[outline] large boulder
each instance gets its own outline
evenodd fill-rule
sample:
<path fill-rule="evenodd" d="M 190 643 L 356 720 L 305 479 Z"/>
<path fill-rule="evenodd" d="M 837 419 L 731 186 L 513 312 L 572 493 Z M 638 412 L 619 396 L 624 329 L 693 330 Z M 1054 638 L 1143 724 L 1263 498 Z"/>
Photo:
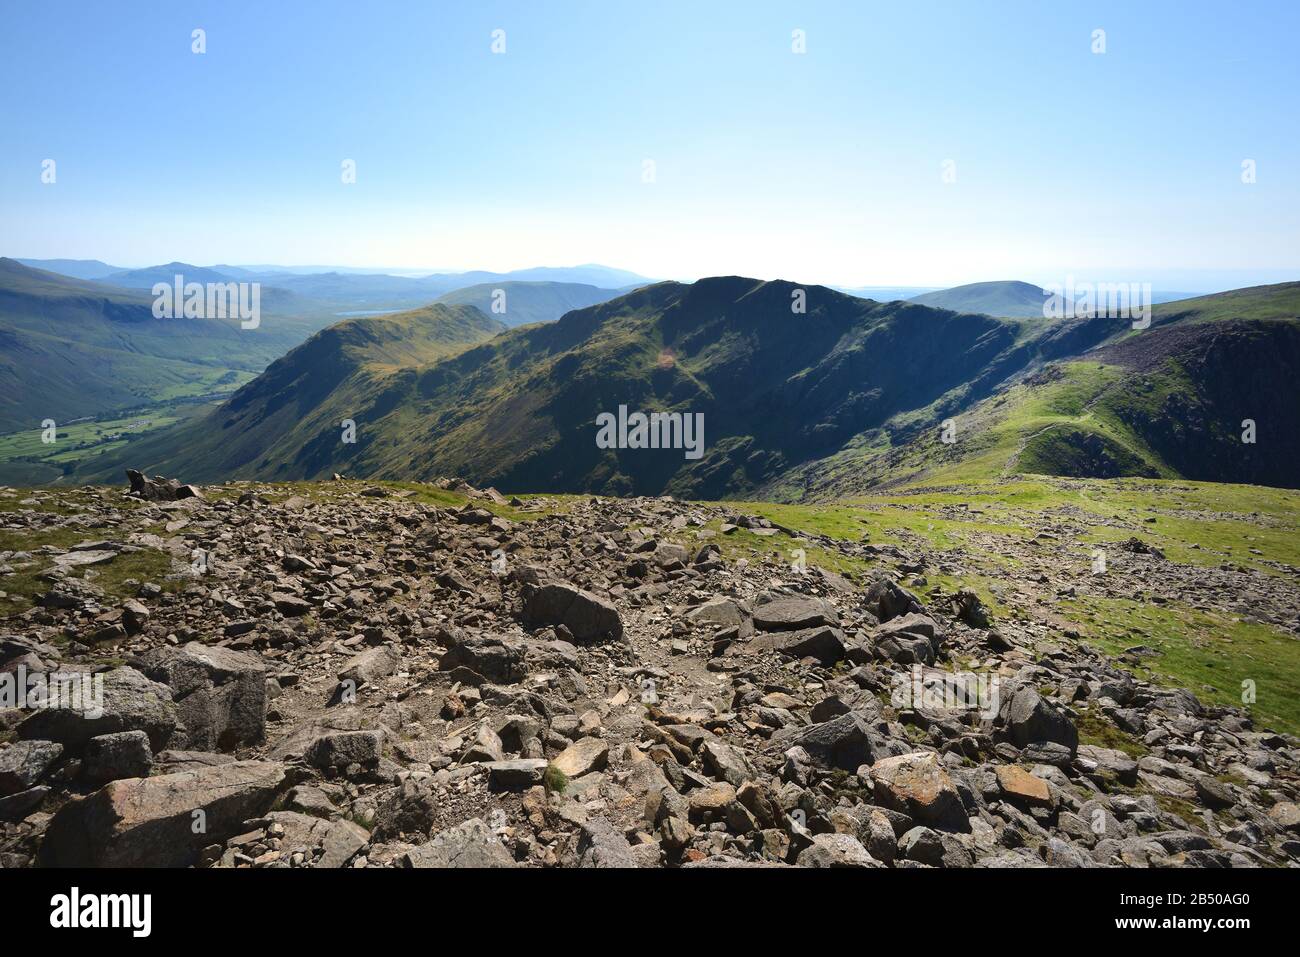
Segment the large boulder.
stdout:
<path fill-rule="evenodd" d="M 1024 805 L 1050 806 L 1051 802 L 1050 790 L 1046 781 L 1015 765 L 1000 765 L 994 768 L 1001 794 L 1013 803 Z"/>
<path fill-rule="evenodd" d="M 171 501 L 189 498 L 203 498 L 202 494 L 196 486 L 182 484 L 177 480 L 158 476 L 148 477 L 138 470 L 127 468 L 126 473 L 130 486 L 129 495 L 148 501 Z"/>
<path fill-rule="evenodd" d="M 711 776 L 737 787 L 754 777 L 754 770 L 744 752 L 718 738 L 714 737 L 704 740 L 700 747 L 700 754 L 704 766 Z"/>
<path fill-rule="evenodd" d="M 715 598 L 693 608 L 686 613 L 686 619 L 698 625 L 707 625 L 722 629 L 733 627 L 738 628 L 738 636 L 742 638 L 748 637 L 753 631 L 752 618 L 748 612 L 738 601 L 728 598 Z"/>
<path fill-rule="evenodd" d="M 904 664 L 933 664 L 940 646 L 940 636 L 934 621 L 926 615 L 910 612 L 891 619 L 880 627 L 876 634 L 876 646 L 881 655 Z"/>
<path fill-rule="evenodd" d="M 609 602 L 591 593 L 564 582 L 548 582 L 528 590 L 525 597 L 524 616 L 529 623 L 537 625 L 564 625 L 580 643 L 622 637 L 623 627 L 618 610 Z"/>
<path fill-rule="evenodd" d="M 147 777 L 152 769 L 153 757 L 147 735 L 141 730 L 114 733 L 93 738 L 85 745 L 82 767 L 82 775 L 87 784 L 96 787 L 117 779 Z"/>
<path fill-rule="evenodd" d="M 437 817 L 440 807 L 439 794 L 426 784 L 411 778 L 406 778 L 380 801 L 376 812 L 374 834 L 376 840 L 380 842 L 392 841 L 404 835 L 418 835 L 425 838 Z"/>
<path fill-rule="evenodd" d="M 839 625 L 839 616 L 834 606 L 822 598 L 803 596 L 782 596 L 755 606 L 753 617 L 755 628 L 766 631 L 795 631 L 825 625 Z"/>
<path fill-rule="evenodd" d="M 585 868 L 634 868 L 638 866 L 630 845 L 624 835 L 607 822 L 599 819 L 593 819 L 583 824 L 578 841 L 579 866 Z"/>
<path fill-rule="evenodd" d="M 328 732 L 319 736 L 306 748 L 304 756 L 306 763 L 313 767 L 323 770 L 333 769 L 340 772 L 356 769 L 372 771 L 378 766 L 382 753 L 383 736 L 381 732 L 370 730 Z"/>
<path fill-rule="evenodd" d="M 1004 716 L 1006 730 L 1012 742 L 1022 748 L 1036 743 L 1053 742 L 1068 748 L 1072 755 L 1078 751 L 1078 732 L 1073 722 L 1065 711 L 1050 704 L 1033 687 L 1026 685 L 1017 690 L 1005 707 Z"/>
<path fill-rule="evenodd" d="M 268 810 L 287 781 L 284 766 L 275 762 L 243 761 L 153 777 L 114 781 L 89 796 L 69 802 L 52 818 L 37 860 L 42 867 L 183 867 L 195 863 L 202 849 L 237 834 L 244 822 Z"/>
<path fill-rule="evenodd" d="M 520 642 L 480 635 L 447 634 L 442 638 L 448 647 L 439 662 L 439 668 L 444 672 L 463 667 L 490 681 L 498 683 L 515 683 L 523 680 L 526 672 L 524 662 L 526 651 L 525 646 Z"/>
<path fill-rule="evenodd" d="M 339 682 L 351 682 L 355 688 L 375 683 L 380 679 L 395 674 L 402 664 L 402 655 L 400 649 L 393 645 L 381 645 L 364 651 L 353 658 L 337 675 Z"/>
<path fill-rule="evenodd" d="M 598 738 L 586 737 L 570 745 L 554 759 L 553 764 L 568 778 L 572 779 L 605 767 L 608 760 L 608 743 Z"/>
<path fill-rule="evenodd" d="M 407 868 L 511 868 L 518 866 L 507 849 L 481 819 L 474 818 L 439 833 L 427 843 L 411 849 L 402 856 L 400 863 Z"/>
<path fill-rule="evenodd" d="M 839 833 L 825 833 L 812 836 L 812 843 L 799 854 L 797 861 L 799 866 L 817 868 L 875 868 L 883 865 L 875 859 L 855 836 Z"/>
<path fill-rule="evenodd" d="M 223 647 L 191 642 L 179 648 L 161 647 L 145 653 L 138 660 L 148 676 L 171 687 L 181 725 L 173 745 L 183 749 L 210 751 L 235 749 L 239 746 L 260 743 L 265 737 L 266 670 L 260 659 L 253 655 Z"/>
<path fill-rule="evenodd" d="M 925 608 L 917 597 L 887 577 L 879 576 L 868 588 L 864 596 L 867 607 L 882 623 L 897 617 L 911 613 L 923 613 Z"/>
<path fill-rule="evenodd" d="M 881 759 L 870 766 L 869 774 L 877 804 L 905 814 L 920 823 L 946 831 L 969 831 L 969 821 L 958 791 L 934 752 L 914 752 L 908 754 Z"/>
<path fill-rule="evenodd" d="M 727 653 L 746 654 L 776 652 L 796 659 L 813 658 L 826 667 L 830 667 L 847 656 L 847 651 L 843 632 L 838 628 L 826 625 L 793 631 L 779 631 L 760 635 L 746 642 L 733 645 Z"/>
<path fill-rule="evenodd" d="M 876 743 L 872 732 L 866 720 L 858 713 L 851 712 L 809 727 L 798 734 L 794 743 L 803 748 L 813 760 L 824 766 L 852 771 L 873 760 Z"/>
<path fill-rule="evenodd" d="M 122 731 L 141 730 L 147 734 L 152 750 L 156 753 L 167 746 L 178 724 L 178 716 L 171 689 L 166 685 L 152 680 L 132 667 L 121 667 L 104 673 L 77 678 L 83 689 L 83 703 L 89 707 L 47 707 L 35 711 L 17 726 L 16 733 L 20 739 L 55 741 L 77 755 L 91 738 Z"/>

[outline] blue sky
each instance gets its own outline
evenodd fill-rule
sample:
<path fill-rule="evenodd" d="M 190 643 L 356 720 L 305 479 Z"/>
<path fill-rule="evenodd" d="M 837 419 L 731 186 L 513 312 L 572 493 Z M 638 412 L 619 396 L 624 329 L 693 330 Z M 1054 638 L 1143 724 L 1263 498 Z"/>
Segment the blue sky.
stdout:
<path fill-rule="evenodd" d="M 1068 275 L 1194 290 L 1300 277 L 1300 60 L 1294 54 L 1300 6 L 1289 3 L 1129 2 L 580 2 L 180 2 L 6 3 L 0 40 L 0 254 L 101 259 L 130 267 L 168 261 L 501 269 L 598 261 L 662 278 L 730 273 L 841 285 L 941 285 L 1003 277 L 1058 284 Z M 207 53 L 191 53 L 192 29 L 206 30 Z M 41 183 L 41 162 L 55 159 L 57 182 Z M 807 53 L 792 53 L 792 30 L 805 30 Z M 356 183 L 341 183 L 343 160 L 356 161 Z M 1257 182 L 1241 183 L 1244 159 L 1256 161 Z M 491 53 L 494 29 L 505 30 L 506 53 Z M 1092 53 L 1093 30 L 1105 29 L 1106 53 Z M 643 182 L 644 161 L 654 161 L 654 183 Z M 949 159 L 957 181 L 942 181 Z"/>

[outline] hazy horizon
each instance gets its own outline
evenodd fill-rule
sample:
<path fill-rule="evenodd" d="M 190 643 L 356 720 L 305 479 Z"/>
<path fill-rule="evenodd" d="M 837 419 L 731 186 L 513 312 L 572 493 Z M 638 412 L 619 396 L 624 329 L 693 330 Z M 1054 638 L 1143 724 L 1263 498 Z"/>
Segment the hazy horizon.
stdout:
<path fill-rule="evenodd" d="M 1064 272 L 1039 277 L 1018 275 L 991 276 L 948 285 L 936 282 L 898 282 L 810 283 L 848 290 L 909 289 L 919 292 L 985 282 L 1020 281 L 1046 288 L 1072 281 L 1076 283 L 1150 282 L 1155 292 L 1181 292 L 1208 294 L 1253 286 L 1300 281 L 1300 268 L 1292 270 L 1239 270 L 1234 274 L 1224 270 L 1188 271 L 1141 275 L 1130 269 L 1094 270 L 1078 274 Z M 410 278 L 478 272 L 507 273 L 538 269 L 564 270 L 594 267 L 638 274 L 650 282 L 673 281 L 688 283 L 712 276 L 735 275 L 767 281 L 799 281 L 797 277 L 743 273 L 722 273 L 688 276 L 652 276 L 626 265 L 591 261 L 563 264 L 546 262 L 528 263 L 504 269 L 481 266 L 462 269 L 423 267 L 364 266 L 339 264 L 248 263 L 235 260 L 219 262 L 189 262 L 175 258 L 157 262 L 126 264 L 99 256 L 82 257 L 56 256 L 42 257 L 4 254 L 17 261 L 98 261 L 125 271 L 146 269 L 177 261 L 203 268 L 231 267 L 252 270 L 282 271 L 286 273 L 312 274 L 336 271 L 357 274 L 389 275 Z"/>

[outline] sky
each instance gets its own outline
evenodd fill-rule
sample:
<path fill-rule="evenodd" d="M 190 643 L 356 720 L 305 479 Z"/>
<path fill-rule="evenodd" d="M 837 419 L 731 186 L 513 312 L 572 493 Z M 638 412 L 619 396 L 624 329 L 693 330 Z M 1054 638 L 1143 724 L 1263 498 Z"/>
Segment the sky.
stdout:
<path fill-rule="evenodd" d="M 128 1 L 117 3 L 6 0 L 0 8 L 0 256 L 98 259 L 129 268 L 164 262 L 309 264 L 440 270 L 517 268 L 597 262 L 664 279 L 729 274 L 846 286 L 947 285 L 992 279 L 1138 281 L 1194 291 L 1300 278 L 1300 61 L 1294 54 L 1300 4 L 1288 2 L 832 2 L 565 0 L 538 2 Z M 206 52 L 194 53 L 193 30 L 203 29 Z M 347 160 L 355 163 L 355 182 L 343 183 Z M 55 182 L 41 181 L 52 158 Z"/>

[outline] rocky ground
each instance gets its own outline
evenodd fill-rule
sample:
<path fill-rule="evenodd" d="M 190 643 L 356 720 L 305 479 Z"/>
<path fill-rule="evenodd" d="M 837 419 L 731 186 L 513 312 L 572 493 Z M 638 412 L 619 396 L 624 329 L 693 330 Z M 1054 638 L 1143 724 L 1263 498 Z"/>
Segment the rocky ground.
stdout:
<path fill-rule="evenodd" d="M 993 622 L 975 594 L 927 586 L 925 571 L 955 558 L 816 535 L 794 540 L 866 565 L 871 573 L 849 577 L 796 562 L 748 561 L 727 554 L 728 535 L 785 536 L 788 531 L 729 507 L 655 499 L 506 499 L 450 481 L 429 487 L 436 495 L 346 481 L 293 489 L 239 483 L 203 489 L 132 476 L 132 488 L 35 491 L 0 514 L 8 535 L 64 536 L 68 544 L 0 551 L 0 567 L 36 575 L 38 603 L 0 625 L 0 677 L 80 672 L 102 677 L 103 715 L 31 706 L 0 711 L 0 864 L 39 865 L 258 867 L 628 866 L 997 867 L 1293 866 L 1300 861 L 1300 745 L 1294 737 L 1255 727 L 1245 710 L 1207 706 L 1191 690 L 1153 686 L 1060 628 L 1051 604 L 1069 585 L 1053 542 L 1070 534 L 1068 514 L 1021 549 L 1026 572 L 1002 591 L 1019 614 Z M 1112 551 L 1131 574 L 1107 586 L 1161 600 L 1161 591 L 1247 596 L 1269 620 L 1294 628 L 1300 606 L 1294 579 L 1269 582 L 1241 567 L 1170 572 L 1139 545 Z M 114 598 L 102 586 L 114 565 L 142 552 L 170 556 L 172 568 Z"/>

